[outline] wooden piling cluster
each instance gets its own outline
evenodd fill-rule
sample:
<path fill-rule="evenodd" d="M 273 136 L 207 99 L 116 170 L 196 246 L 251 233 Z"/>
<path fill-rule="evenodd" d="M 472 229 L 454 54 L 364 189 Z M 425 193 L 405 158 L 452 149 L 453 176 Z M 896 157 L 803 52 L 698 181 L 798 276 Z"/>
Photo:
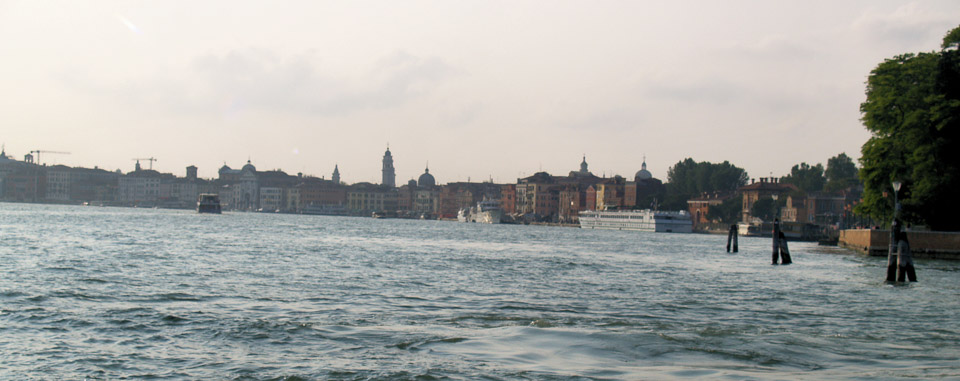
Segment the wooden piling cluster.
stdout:
<path fill-rule="evenodd" d="M 775 265 L 780 264 L 784 265 L 791 264 L 792 260 L 790 256 L 786 238 L 780 227 L 780 223 L 778 219 L 775 219 L 773 224 L 772 245 L 772 264 Z"/>
<path fill-rule="evenodd" d="M 890 234 L 890 243 L 888 249 L 888 260 L 886 281 L 891 282 L 895 281 L 902 282 L 909 280 L 911 282 L 916 282 L 917 280 L 915 269 L 913 263 L 909 242 L 905 233 L 901 231 L 901 226 L 895 219 L 891 225 Z"/>

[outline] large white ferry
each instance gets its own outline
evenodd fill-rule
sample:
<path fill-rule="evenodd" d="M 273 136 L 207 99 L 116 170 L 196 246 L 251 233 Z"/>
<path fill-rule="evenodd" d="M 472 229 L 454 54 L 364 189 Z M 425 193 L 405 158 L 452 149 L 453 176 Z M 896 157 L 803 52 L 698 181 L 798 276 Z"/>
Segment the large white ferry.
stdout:
<path fill-rule="evenodd" d="M 693 229 L 690 214 L 685 211 L 657 211 L 647 209 L 643 210 L 615 211 L 583 211 L 579 213 L 580 228 L 591 229 L 630 230 L 656 232 L 690 233 Z"/>

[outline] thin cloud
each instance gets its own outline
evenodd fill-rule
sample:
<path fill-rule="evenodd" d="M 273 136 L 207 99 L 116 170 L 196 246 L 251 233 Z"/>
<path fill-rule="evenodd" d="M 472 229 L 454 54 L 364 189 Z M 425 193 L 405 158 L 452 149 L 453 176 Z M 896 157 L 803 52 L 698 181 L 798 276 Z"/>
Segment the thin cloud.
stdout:
<path fill-rule="evenodd" d="M 65 82 L 76 90 L 115 96 L 120 101 L 163 112 L 173 111 L 191 113 L 216 111 L 228 116 L 250 111 L 259 111 L 314 115 L 343 115 L 365 110 L 397 107 L 432 92 L 445 81 L 456 76 L 458 71 L 436 57 L 419 57 L 403 52 L 397 52 L 378 60 L 361 76 L 352 76 L 322 68 L 314 54 L 309 53 L 288 57 L 280 57 L 270 51 L 259 49 L 232 50 L 224 54 L 210 54 L 198 57 L 189 65 L 165 70 L 158 74 L 109 82 L 75 75 L 65 75 Z"/>
<path fill-rule="evenodd" d="M 890 42 L 894 42 L 899 46 L 912 47 L 928 45 L 935 41 L 939 47 L 940 39 L 952 25 L 956 26 L 956 16 L 927 8 L 928 3 L 920 2 L 913 2 L 901 6 L 892 11 L 887 13 L 872 11 L 863 14 L 851 23 L 850 29 L 866 39 Z M 944 29 L 930 27 L 933 25 L 945 25 Z"/>

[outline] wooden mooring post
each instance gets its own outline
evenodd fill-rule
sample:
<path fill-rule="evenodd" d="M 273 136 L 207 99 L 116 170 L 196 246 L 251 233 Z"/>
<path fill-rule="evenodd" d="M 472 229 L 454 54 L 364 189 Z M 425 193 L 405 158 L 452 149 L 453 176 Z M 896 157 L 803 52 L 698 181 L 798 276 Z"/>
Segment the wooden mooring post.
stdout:
<path fill-rule="evenodd" d="M 896 281 L 897 263 L 896 259 L 898 256 L 896 252 L 897 245 L 896 240 L 898 238 L 899 224 L 895 218 L 890 227 L 890 234 L 888 246 L 888 257 L 886 281 L 891 282 Z"/>
<path fill-rule="evenodd" d="M 784 233 L 781 231 L 779 219 L 775 219 L 773 224 L 772 241 L 772 265 L 782 264 L 784 265 L 791 264 L 792 262 Z"/>
<path fill-rule="evenodd" d="M 891 282 L 895 281 L 902 282 L 908 281 L 912 282 L 916 282 L 917 278 L 912 258 L 909 241 L 905 232 L 902 231 L 899 222 L 895 220 L 891 225 L 891 234 L 888 254 L 887 281 Z"/>
<path fill-rule="evenodd" d="M 736 224 L 731 224 L 728 234 L 728 238 L 726 248 L 727 252 L 731 252 L 731 243 L 732 245 L 732 252 L 738 252 L 738 230 Z"/>

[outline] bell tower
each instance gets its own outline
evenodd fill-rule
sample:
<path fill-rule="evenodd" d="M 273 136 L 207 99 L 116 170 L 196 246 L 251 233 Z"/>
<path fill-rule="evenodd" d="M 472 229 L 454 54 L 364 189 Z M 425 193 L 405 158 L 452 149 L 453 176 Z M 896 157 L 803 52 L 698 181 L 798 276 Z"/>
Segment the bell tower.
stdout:
<path fill-rule="evenodd" d="M 387 149 L 383 157 L 382 162 L 382 185 L 387 186 L 394 188 L 395 186 L 395 170 L 393 164 L 393 159 L 388 145 Z"/>

